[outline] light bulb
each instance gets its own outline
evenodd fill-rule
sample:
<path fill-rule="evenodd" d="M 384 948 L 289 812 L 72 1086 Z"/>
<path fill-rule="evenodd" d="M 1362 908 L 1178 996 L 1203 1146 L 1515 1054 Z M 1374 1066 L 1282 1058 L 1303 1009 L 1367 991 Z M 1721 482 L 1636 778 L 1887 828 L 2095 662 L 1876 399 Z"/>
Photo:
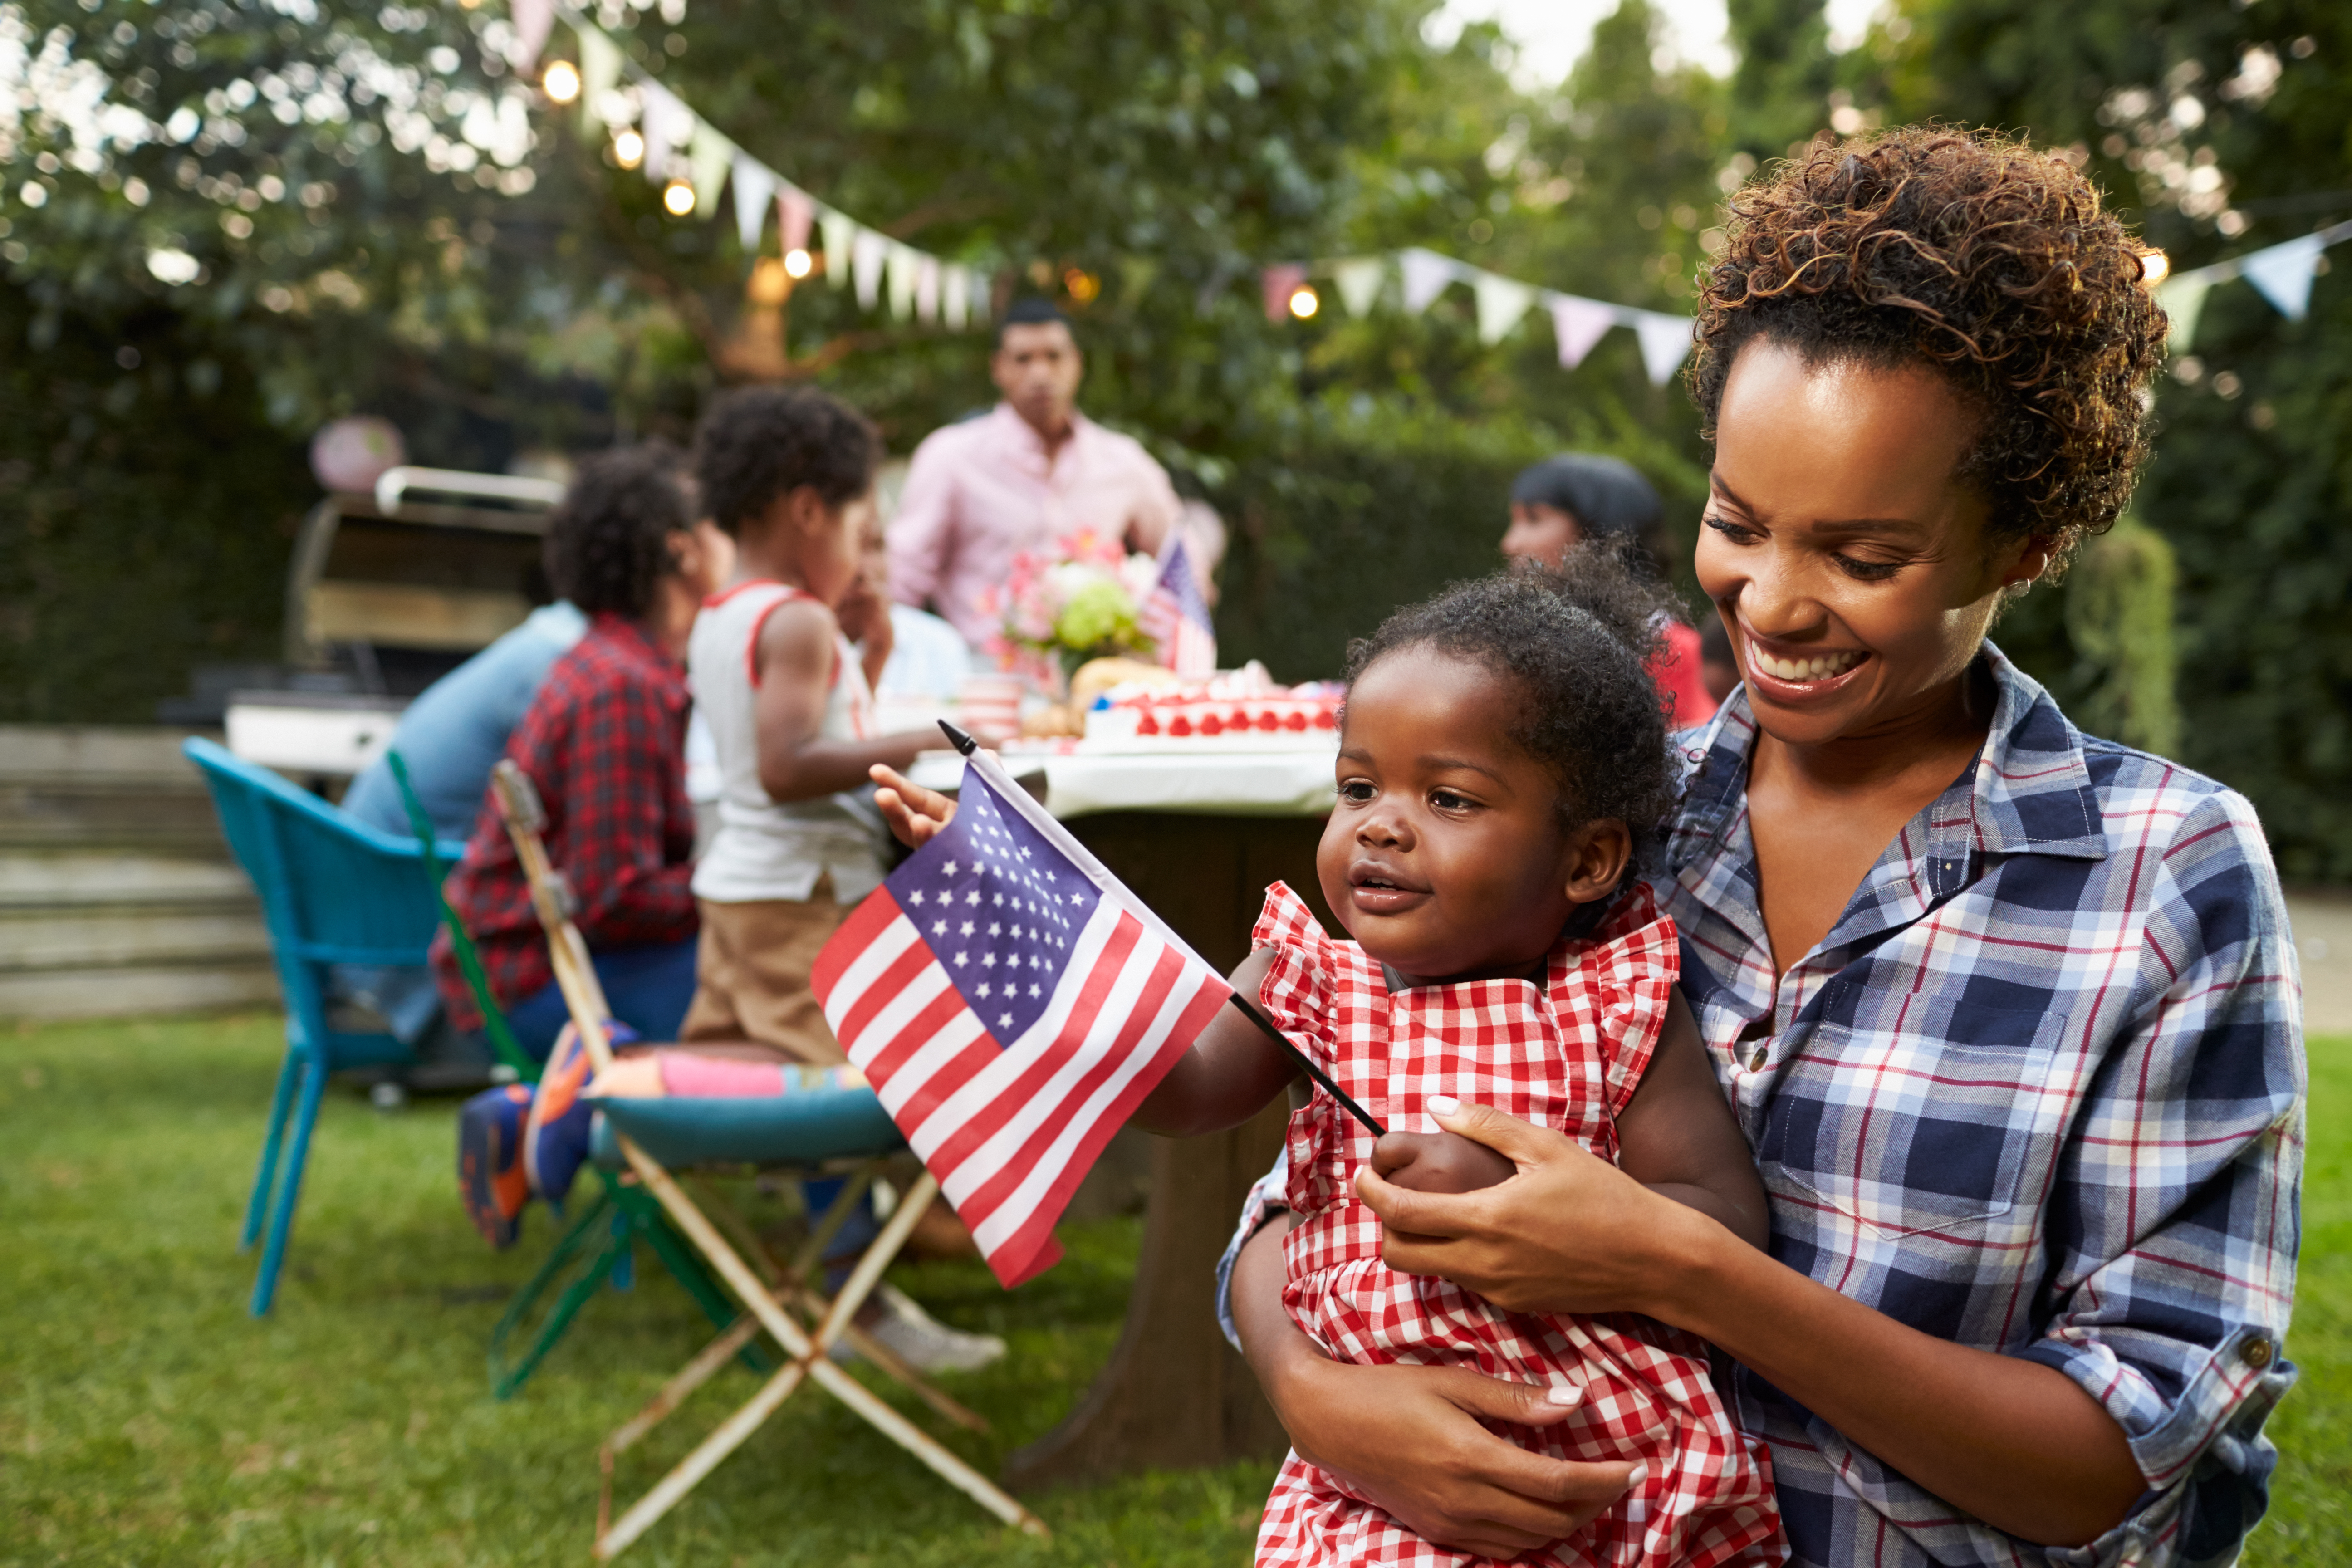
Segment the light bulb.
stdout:
<path fill-rule="evenodd" d="M 614 160 L 621 168 L 635 169 L 643 160 L 646 149 L 642 135 L 636 130 L 625 128 L 615 134 L 613 143 Z"/>
<path fill-rule="evenodd" d="M 2165 281 L 2169 275 L 2170 264 L 2168 255 L 2160 250 L 2152 250 L 2143 254 L 2141 258 L 2144 270 L 2143 282 L 2152 288 Z"/>
<path fill-rule="evenodd" d="M 559 59 L 550 64 L 543 74 L 541 84 L 543 92 L 550 100 L 558 104 L 569 104 L 577 99 L 582 89 L 582 79 L 576 68 L 569 62 Z"/>
<path fill-rule="evenodd" d="M 673 178 L 665 187 L 662 199 L 666 210 L 675 216 L 684 216 L 694 209 L 696 202 L 695 193 L 691 184 L 682 179 Z"/>
<path fill-rule="evenodd" d="M 1294 290 L 1288 299 L 1288 309 L 1294 317 L 1302 321 L 1313 318 L 1319 309 L 1319 297 L 1312 287 L 1302 284 Z"/>
<path fill-rule="evenodd" d="M 786 273 L 794 279 L 806 278 L 813 270 L 813 258 L 808 250 L 795 247 L 787 252 L 783 258 L 783 267 Z"/>

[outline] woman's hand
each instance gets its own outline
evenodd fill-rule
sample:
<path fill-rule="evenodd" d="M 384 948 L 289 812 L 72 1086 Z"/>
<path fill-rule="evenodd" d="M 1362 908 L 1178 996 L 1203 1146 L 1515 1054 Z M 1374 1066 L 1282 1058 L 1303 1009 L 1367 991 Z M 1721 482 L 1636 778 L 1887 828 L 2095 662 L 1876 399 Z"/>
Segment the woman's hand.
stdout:
<path fill-rule="evenodd" d="M 1639 1481 L 1633 1463 L 1580 1464 L 1532 1454 L 1481 1425 L 1486 1419 L 1534 1427 L 1555 1424 L 1575 1411 L 1582 1393 L 1574 1384 L 1549 1388 L 1496 1381 L 1465 1369 L 1350 1365 L 1331 1361 L 1292 1322 L 1282 1304 L 1284 1226 L 1273 1225 L 1249 1240 L 1237 1260 L 1232 1280 L 1233 1313 L 1249 1359 L 1301 1458 L 1326 1469 L 1433 1544 L 1505 1561 L 1570 1535 Z"/>
<path fill-rule="evenodd" d="M 1676 1248 L 1694 1225 L 1713 1226 L 1704 1216 L 1651 1190 L 1563 1136 L 1486 1107 L 1453 1106 L 1433 1099 L 1430 1108 L 1442 1127 L 1508 1157 L 1517 1173 L 1500 1184 L 1457 1195 L 1407 1190 L 1368 1165 L 1358 1174 L 1356 1193 L 1384 1222 L 1383 1260 L 1402 1273 L 1442 1277 L 1510 1310 L 1592 1313 L 1631 1310 L 1661 1317 L 1661 1280 L 1675 1277 Z"/>
<path fill-rule="evenodd" d="M 877 763 L 868 772 L 877 787 L 874 799 L 895 837 L 911 848 L 919 848 L 952 820 L 957 804 L 950 797 L 912 784 L 895 769 Z"/>

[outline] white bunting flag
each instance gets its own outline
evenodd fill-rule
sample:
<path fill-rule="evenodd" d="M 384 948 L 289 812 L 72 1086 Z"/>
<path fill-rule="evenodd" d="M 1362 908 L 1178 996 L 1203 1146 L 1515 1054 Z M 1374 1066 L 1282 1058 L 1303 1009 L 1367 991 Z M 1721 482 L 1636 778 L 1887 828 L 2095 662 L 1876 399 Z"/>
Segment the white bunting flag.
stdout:
<path fill-rule="evenodd" d="M 856 239 L 860 232 L 855 222 L 846 216 L 828 207 L 819 208 L 819 221 L 822 232 L 827 279 L 836 288 L 850 284 Z"/>
<path fill-rule="evenodd" d="M 2296 321 L 2305 318 L 2318 257 L 2326 245 L 2326 237 L 2315 232 L 2247 256 L 2239 263 L 2241 273 L 2284 316 Z"/>
<path fill-rule="evenodd" d="M 1336 287 L 1344 306 L 1351 317 L 1362 318 L 1373 309 L 1386 278 L 1389 264 L 1382 257 L 1350 258 L 1335 263 L 1332 269 Z"/>
<path fill-rule="evenodd" d="M 714 215 L 737 150 L 730 140 L 709 124 L 698 121 L 691 134 L 689 157 L 690 177 L 694 188 L 696 217 L 706 220 Z"/>
<path fill-rule="evenodd" d="M 992 316 L 990 279 L 982 272 L 967 268 L 969 317 L 971 323 L 983 326 L 991 321 Z"/>
<path fill-rule="evenodd" d="M 1653 385 L 1662 387 L 1674 376 L 1693 345 L 1693 323 L 1690 319 L 1649 311 L 1637 311 L 1633 322 L 1646 374 Z"/>
<path fill-rule="evenodd" d="M 927 325 L 936 322 L 940 314 L 941 279 L 940 263 L 932 256 L 919 253 L 914 287 L 914 308 L 918 321 Z"/>
<path fill-rule="evenodd" d="M 968 269 L 960 263 L 944 268 L 940 284 L 942 314 L 945 325 L 951 331 L 961 331 L 966 329 L 969 317 L 970 297 L 970 280 Z"/>
<path fill-rule="evenodd" d="M 881 235 L 859 228 L 851 239 L 851 266 L 856 300 L 861 309 L 873 310 L 879 295 L 885 266 L 889 251 L 889 242 Z"/>
<path fill-rule="evenodd" d="M 1572 296 L 1554 295 L 1549 302 L 1561 368 L 1572 371 L 1617 321 L 1615 307 Z"/>
<path fill-rule="evenodd" d="M 2190 351 L 2201 312 L 2213 280 L 2201 270 L 2176 277 L 2155 289 L 2155 298 L 2167 315 L 2168 325 L 2167 346 L 2169 353 L 2183 355 Z"/>
<path fill-rule="evenodd" d="M 734 156 L 731 174 L 734 191 L 736 218 L 741 247 L 746 253 L 756 254 L 759 250 L 769 203 L 776 184 L 776 176 L 763 165 L 739 149 Z"/>
<path fill-rule="evenodd" d="M 889 311 L 894 321 L 904 321 L 912 313 L 920 253 L 900 243 L 891 242 L 887 254 L 887 290 Z"/>
<path fill-rule="evenodd" d="M 646 82 L 640 85 L 643 97 L 642 133 L 646 144 L 642 166 L 648 179 L 659 184 L 667 179 L 672 153 L 687 146 L 693 139 L 698 121 L 689 109 L 658 83 Z"/>
<path fill-rule="evenodd" d="M 1491 345 L 1500 342 L 1511 331 L 1533 303 L 1535 292 L 1529 286 L 1507 278 L 1481 271 L 1475 274 L 1472 280 L 1475 300 L 1478 331 L 1481 342 Z"/>
<path fill-rule="evenodd" d="M 1402 304 L 1409 313 L 1418 315 L 1433 302 L 1456 277 L 1459 265 L 1450 258 L 1413 247 L 1401 253 L 1400 259 L 1402 277 Z"/>
<path fill-rule="evenodd" d="M 528 73 L 532 69 L 550 33 L 554 18 L 554 0 L 510 0 L 509 11 L 514 30 L 514 39 L 508 55 L 509 61 L 519 72 Z"/>
<path fill-rule="evenodd" d="M 603 100 L 618 85 L 622 69 L 622 52 L 603 31 L 584 24 L 577 28 L 582 79 L 581 110 L 584 122 L 596 125 L 604 121 Z"/>

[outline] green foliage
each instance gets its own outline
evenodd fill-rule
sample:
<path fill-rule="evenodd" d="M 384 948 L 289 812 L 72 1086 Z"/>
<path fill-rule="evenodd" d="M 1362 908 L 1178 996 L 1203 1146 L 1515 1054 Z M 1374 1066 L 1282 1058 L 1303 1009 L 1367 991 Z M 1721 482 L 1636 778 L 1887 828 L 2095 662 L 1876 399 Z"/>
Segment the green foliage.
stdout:
<path fill-rule="evenodd" d="M 2174 637 L 2175 555 L 2163 536 L 2127 516 L 2105 535 L 2092 539 L 2079 553 L 2064 583 L 2065 626 L 2074 647 L 2097 668 L 2096 682 L 2071 712 L 2080 728 L 2162 755 L 2177 755 L 2179 746 L 2179 714 L 2175 688 L 2177 663 Z"/>
<path fill-rule="evenodd" d="M 286 555 L 299 515 L 314 493 L 297 447 L 257 418 L 258 392 L 249 367 L 194 342 L 184 319 L 152 310 L 102 335 L 82 316 L 55 318 L 40 353 L 0 353 L 0 721 L 148 721 L 157 699 L 184 690 L 194 662 L 278 658 Z M 0 342 L 22 342 L 35 326 L 24 292 L 0 288 Z"/>

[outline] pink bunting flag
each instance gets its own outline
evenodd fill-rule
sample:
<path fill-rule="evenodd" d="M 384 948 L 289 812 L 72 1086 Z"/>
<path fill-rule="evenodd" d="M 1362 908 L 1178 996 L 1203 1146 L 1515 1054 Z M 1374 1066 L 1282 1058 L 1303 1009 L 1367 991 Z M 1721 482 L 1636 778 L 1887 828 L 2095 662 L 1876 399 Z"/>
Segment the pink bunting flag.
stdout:
<path fill-rule="evenodd" d="M 529 73 L 532 69 L 550 34 L 554 18 L 554 0 L 510 0 L 509 9 L 515 37 L 509 51 L 509 60 L 519 72 Z"/>
<path fill-rule="evenodd" d="M 782 247 L 785 253 L 808 249 L 814 216 L 814 205 L 811 198 L 795 187 L 784 184 L 777 195 Z"/>
<path fill-rule="evenodd" d="M 1570 296 L 1554 296 L 1549 302 L 1556 335 L 1559 363 L 1563 369 L 1575 369 L 1616 321 L 1615 308 L 1594 301 Z"/>
<path fill-rule="evenodd" d="M 1262 273 L 1263 304 L 1268 321 L 1280 322 L 1289 319 L 1289 300 L 1307 278 L 1307 266 L 1297 263 L 1279 263 L 1265 268 Z"/>

